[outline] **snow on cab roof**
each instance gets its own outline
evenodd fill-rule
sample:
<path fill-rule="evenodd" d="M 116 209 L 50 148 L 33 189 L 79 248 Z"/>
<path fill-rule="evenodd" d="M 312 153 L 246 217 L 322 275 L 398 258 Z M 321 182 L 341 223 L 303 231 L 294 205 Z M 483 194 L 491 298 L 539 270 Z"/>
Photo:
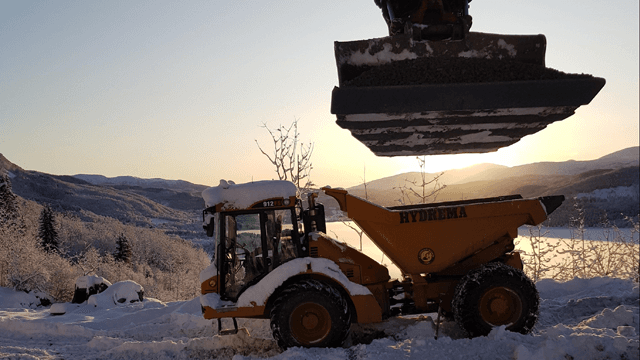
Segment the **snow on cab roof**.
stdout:
<path fill-rule="evenodd" d="M 205 202 L 206 207 L 209 207 L 224 203 L 223 209 L 231 208 L 240 209 L 246 208 L 259 201 L 272 198 L 287 198 L 292 196 L 296 196 L 296 187 L 292 182 L 279 180 L 260 181 L 242 184 L 236 184 L 232 181 L 220 180 L 220 185 L 208 188 L 202 192 L 202 196 Z"/>

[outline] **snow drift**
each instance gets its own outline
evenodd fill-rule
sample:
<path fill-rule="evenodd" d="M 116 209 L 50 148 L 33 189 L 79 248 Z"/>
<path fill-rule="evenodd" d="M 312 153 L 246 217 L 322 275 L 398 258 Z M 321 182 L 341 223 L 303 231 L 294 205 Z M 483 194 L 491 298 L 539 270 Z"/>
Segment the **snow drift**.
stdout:
<path fill-rule="evenodd" d="M 268 320 L 239 319 L 239 325 L 249 331 L 227 336 L 216 335 L 217 325 L 202 318 L 199 299 L 166 303 L 148 297 L 141 302 L 124 302 L 118 305 L 101 306 L 72 304 L 65 315 L 51 316 L 49 308 L 35 307 L 36 295 L 20 293 L 0 287 L 0 357 L 27 359 L 81 358 L 88 359 L 213 358 L 241 360 L 247 358 L 302 359 L 388 359 L 392 358 L 495 359 L 539 360 L 545 359 L 636 359 L 639 355 L 639 287 L 633 281 L 610 278 L 575 279 L 565 283 L 545 279 L 537 283 L 541 298 L 540 318 L 532 334 L 524 335 L 505 331 L 504 327 L 494 328 L 489 336 L 467 339 L 453 321 L 444 321 L 439 327 L 436 341 L 436 314 L 394 318 L 377 325 L 353 325 L 348 347 L 333 349 L 309 349 L 293 348 L 281 353 L 272 338 Z M 113 298 L 107 291 L 99 296 Z"/>

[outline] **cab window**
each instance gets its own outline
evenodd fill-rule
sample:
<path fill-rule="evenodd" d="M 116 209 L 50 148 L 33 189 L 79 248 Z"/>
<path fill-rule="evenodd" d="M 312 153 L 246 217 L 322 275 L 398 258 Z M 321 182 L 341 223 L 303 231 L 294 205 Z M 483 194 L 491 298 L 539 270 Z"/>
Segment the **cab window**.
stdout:
<path fill-rule="evenodd" d="M 248 214 L 225 214 L 223 220 L 225 229 L 223 239 L 224 252 L 221 256 L 221 263 L 220 272 L 224 277 L 224 291 L 223 295 L 225 299 L 234 300 L 240 295 L 242 291 L 256 281 L 262 276 L 273 270 L 283 263 L 295 258 L 297 253 L 296 249 L 297 229 L 294 234 L 294 227 L 295 219 L 291 208 L 284 210 L 269 210 Z"/>

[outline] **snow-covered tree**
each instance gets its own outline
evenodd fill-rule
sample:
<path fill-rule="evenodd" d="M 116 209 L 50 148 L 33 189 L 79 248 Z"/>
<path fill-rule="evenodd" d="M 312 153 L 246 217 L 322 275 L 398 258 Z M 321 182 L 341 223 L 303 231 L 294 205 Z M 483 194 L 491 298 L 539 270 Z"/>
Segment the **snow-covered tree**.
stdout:
<path fill-rule="evenodd" d="M 115 260 L 127 263 L 131 263 L 132 251 L 131 246 L 129 241 L 124 234 L 120 234 L 116 241 L 116 249 L 113 255 Z"/>
<path fill-rule="evenodd" d="M 89 247 L 86 251 L 79 255 L 74 261 L 82 276 L 91 275 L 96 275 L 100 276 L 99 271 L 98 271 L 102 262 L 101 256 L 95 248 Z"/>
<path fill-rule="evenodd" d="M 20 228 L 20 216 L 17 204 L 16 196 L 12 191 L 12 187 L 10 179 L 5 173 L 0 176 L 0 228 L 6 229 L 11 228 Z"/>
<path fill-rule="evenodd" d="M 14 244 L 19 241 L 23 234 L 24 227 L 15 195 L 12 191 L 10 178 L 5 173 L 0 176 L 0 286 L 8 286 L 10 281 L 9 279 L 11 270 L 13 265 L 11 259 L 11 255 Z"/>
<path fill-rule="evenodd" d="M 52 209 L 47 205 L 42 209 L 40 216 L 39 221 L 38 235 L 40 239 L 41 244 L 44 250 L 48 253 L 53 253 L 59 251 L 58 233 L 55 227 L 55 222 Z"/>

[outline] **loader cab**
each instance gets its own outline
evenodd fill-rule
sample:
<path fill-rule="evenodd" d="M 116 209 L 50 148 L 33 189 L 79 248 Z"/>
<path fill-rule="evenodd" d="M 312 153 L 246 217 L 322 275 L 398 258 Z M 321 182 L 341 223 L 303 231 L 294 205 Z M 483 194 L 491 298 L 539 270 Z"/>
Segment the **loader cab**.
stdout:
<path fill-rule="evenodd" d="M 203 224 L 208 236 L 214 237 L 215 249 L 214 260 L 218 276 L 218 285 L 217 290 L 222 300 L 236 301 L 243 291 L 257 282 L 280 265 L 295 258 L 308 256 L 308 241 L 302 229 L 302 218 L 303 212 L 300 200 L 296 199 L 294 186 L 292 195 L 288 192 L 283 192 L 281 197 L 272 192 L 267 192 L 268 195 L 254 189 L 244 189 L 243 196 L 253 198 L 244 204 L 234 203 L 234 206 L 226 206 L 223 202 L 207 208 L 203 211 Z M 269 184 L 258 184 L 253 187 L 267 187 Z M 269 196 L 269 198 L 255 201 L 260 196 Z"/>

